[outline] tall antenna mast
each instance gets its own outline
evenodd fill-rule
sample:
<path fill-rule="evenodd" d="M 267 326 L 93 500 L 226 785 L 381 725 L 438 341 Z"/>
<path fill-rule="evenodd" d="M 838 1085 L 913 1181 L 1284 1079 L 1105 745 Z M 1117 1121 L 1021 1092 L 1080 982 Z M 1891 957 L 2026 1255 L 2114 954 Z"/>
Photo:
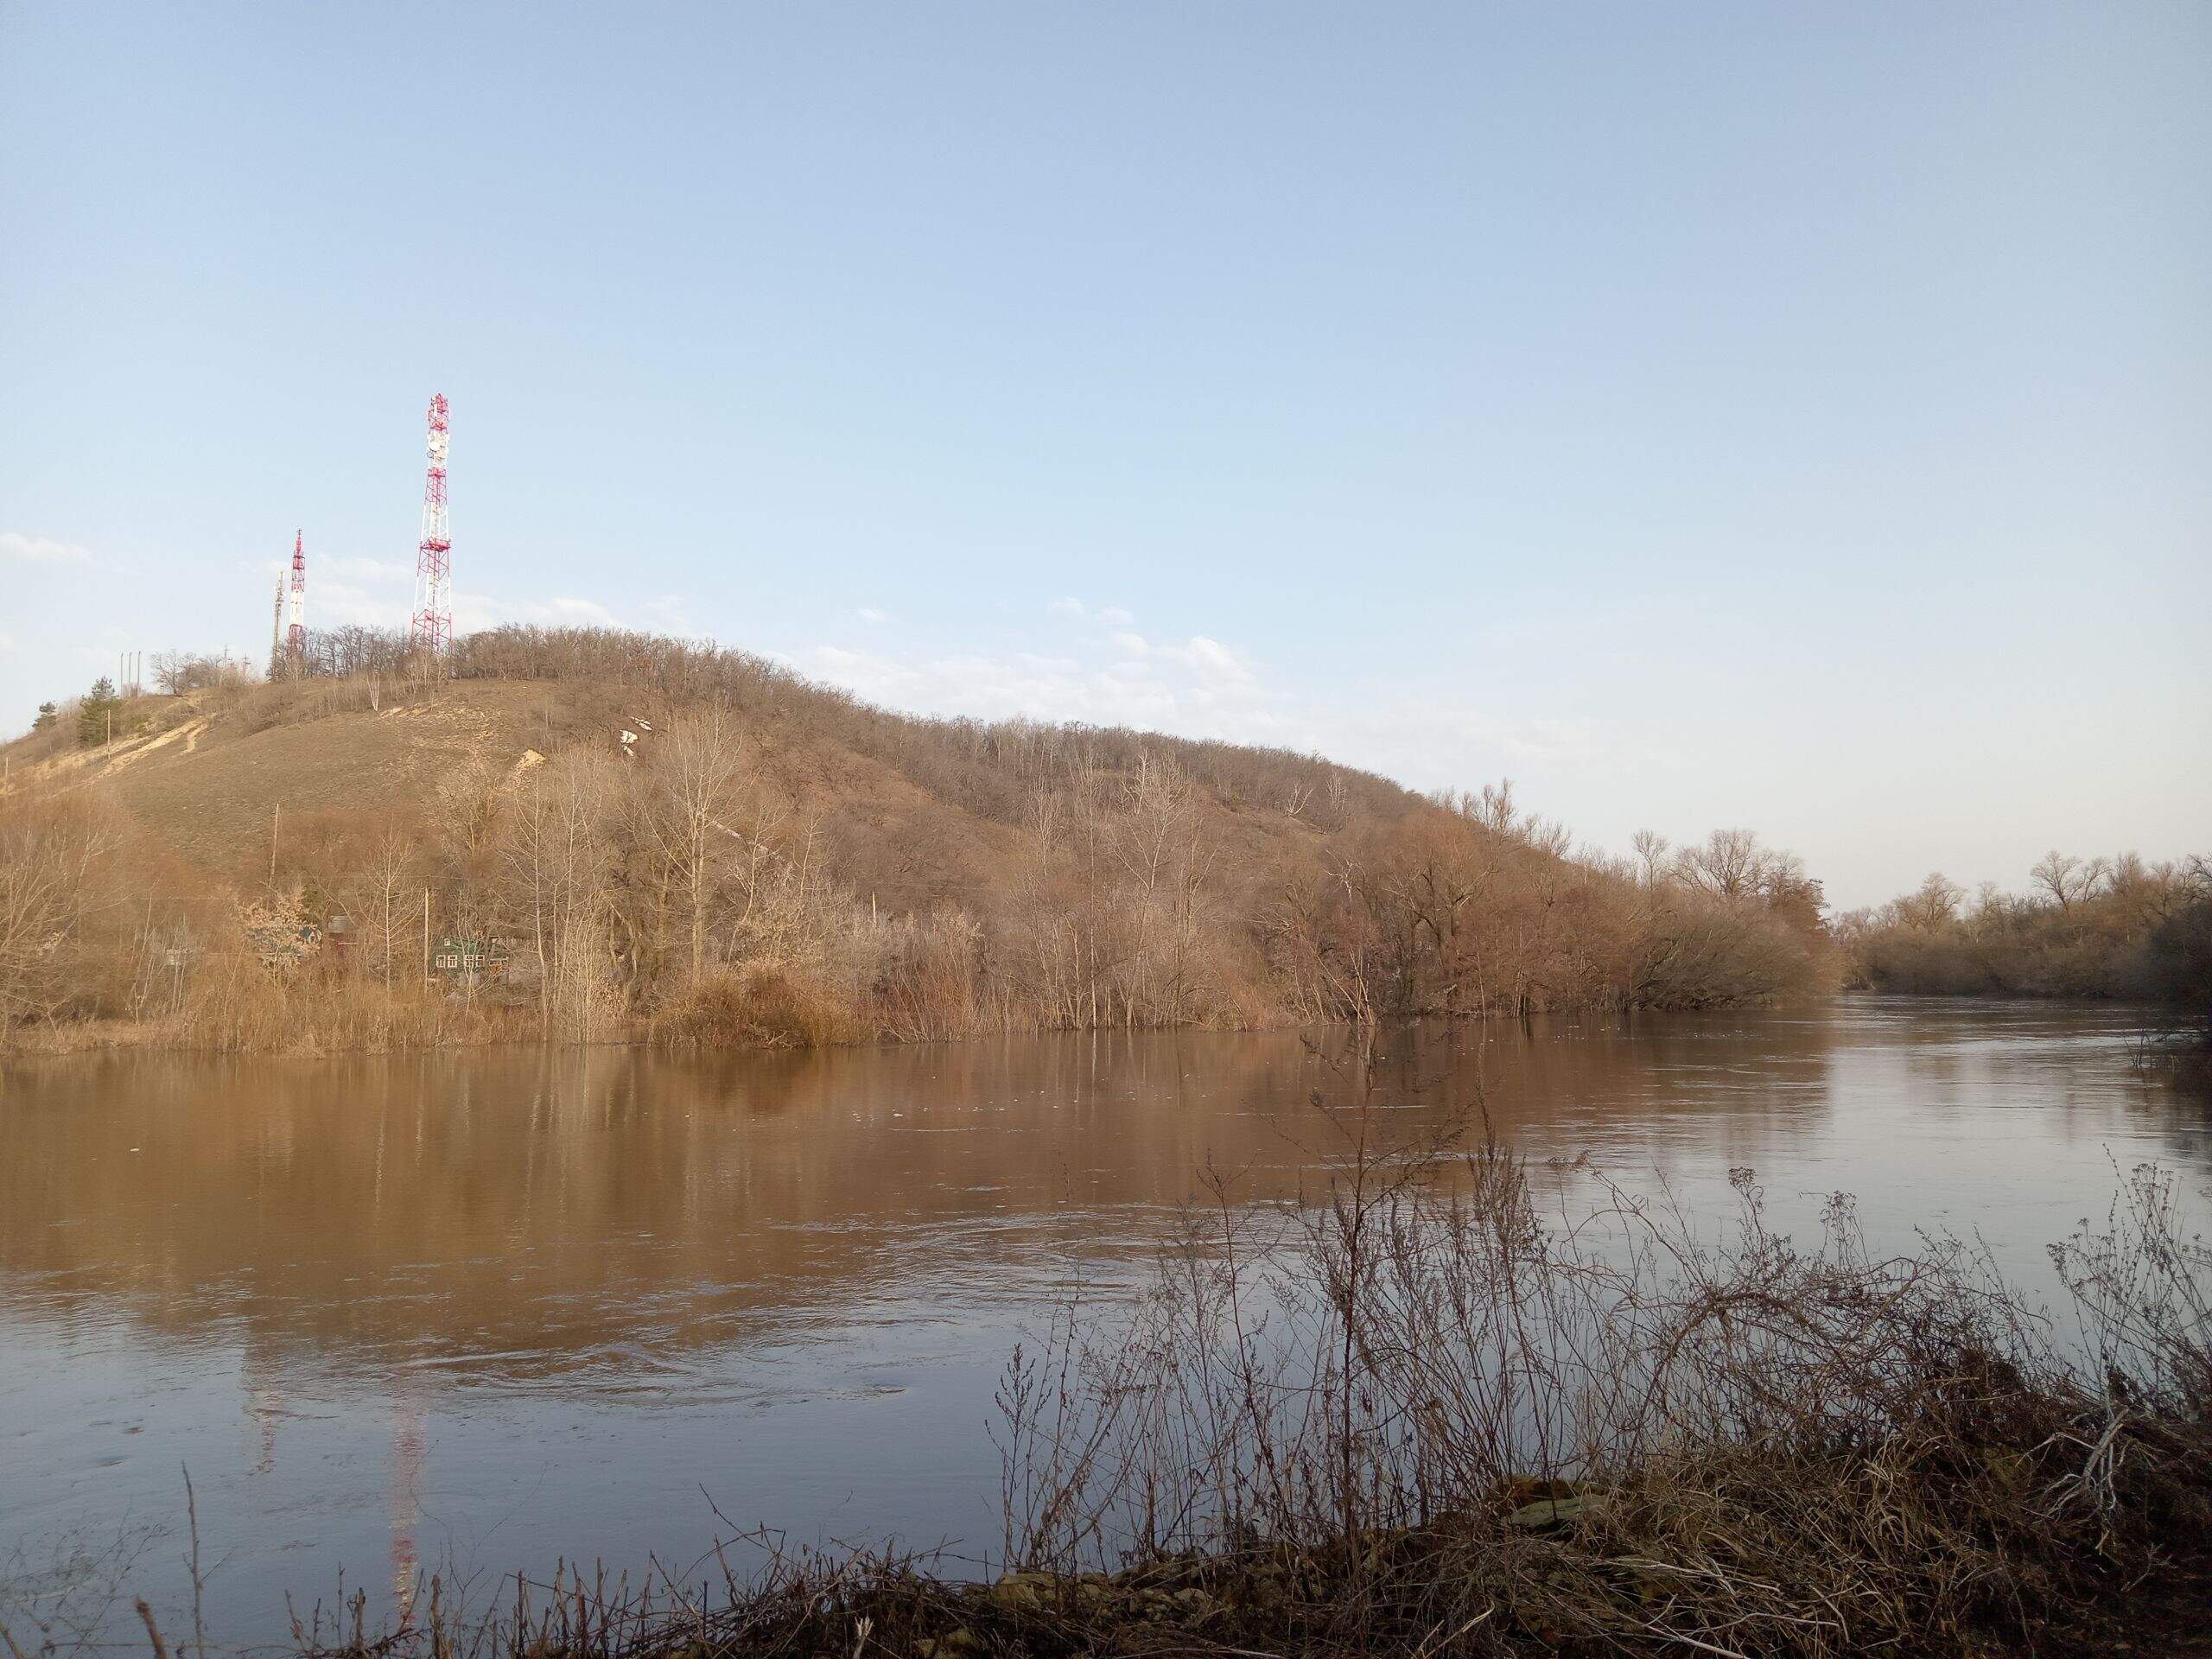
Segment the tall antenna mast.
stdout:
<path fill-rule="evenodd" d="M 426 669 L 441 661 L 451 645 L 452 635 L 449 537 L 447 512 L 448 403 L 443 394 L 435 394 L 429 404 L 427 453 L 429 461 L 410 631 L 412 646 L 423 659 Z"/>
<path fill-rule="evenodd" d="M 302 532 L 296 531 L 296 545 L 292 560 L 289 588 L 289 624 L 286 639 L 285 655 L 287 672 L 296 677 L 305 673 L 306 632 L 304 626 L 304 601 L 306 573 Z"/>

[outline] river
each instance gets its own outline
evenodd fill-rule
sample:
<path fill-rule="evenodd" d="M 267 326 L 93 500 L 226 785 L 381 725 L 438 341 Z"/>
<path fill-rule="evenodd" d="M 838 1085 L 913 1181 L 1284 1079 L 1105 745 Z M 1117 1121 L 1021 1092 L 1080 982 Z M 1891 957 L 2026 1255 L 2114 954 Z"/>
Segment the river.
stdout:
<path fill-rule="evenodd" d="M 499 1051 L 314 1062 L 137 1054 L 0 1065 L 0 1581 L 54 1606 L 114 1584 L 151 1598 L 173 1630 L 187 1596 L 184 1470 L 195 1493 L 211 1639 L 242 1644 L 281 1637 L 286 1605 L 365 1588 L 373 1623 L 400 1586 L 436 1573 L 474 1586 L 562 1559 L 691 1570 L 715 1536 L 766 1522 L 793 1543 L 903 1541 L 980 1563 L 1000 1540 L 992 1395 L 1009 1351 L 1075 1283 L 1106 1298 L 1135 1283 L 1208 1161 L 1257 1198 L 1317 1191 L 1324 1128 L 1308 1097 L 1350 1092 L 1329 1063 L 1344 1033 L 1068 1035 L 785 1056 L 685 1057 L 632 1050 Z M 2106 1206 L 2119 1168 L 2164 1162 L 2194 1199 L 2212 1182 L 2212 1109 L 2134 1066 L 2140 1022 L 2125 1010 L 1848 997 L 1802 1010 L 1385 1032 L 1375 1096 L 1408 1123 L 1486 1116 L 1499 1136 L 1547 1167 L 1563 1202 L 1605 1173 L 1643 1191 L 1662 1180 L 1698 1215 L 1729 1205 L 1728 1171 L 1750 1166 L 1785 1224 L 1808 1224 L 1822 1195 L 1847 1190 L 1875 1237 L 1906 1242 L 1916 1224 L 1980 1232 L 2006 1271 L 2047 1287 L 2043 1246 Z"/>

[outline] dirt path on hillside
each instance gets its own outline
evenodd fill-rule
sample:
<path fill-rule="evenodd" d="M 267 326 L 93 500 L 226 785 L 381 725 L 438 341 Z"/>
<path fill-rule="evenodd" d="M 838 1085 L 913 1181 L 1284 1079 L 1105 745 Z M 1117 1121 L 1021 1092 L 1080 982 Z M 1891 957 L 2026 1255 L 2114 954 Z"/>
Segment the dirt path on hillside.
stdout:
<path fill-rule="evenodd" d="M 110 749 L 105 764 L 97 775 L 105 779 L 154 753 L 181 740 L 186 741 L 182 753 L 191 753 L 196 746 L 199 734 L 208 728 L 208 717 L 200 716 L 119 751 Z"/>

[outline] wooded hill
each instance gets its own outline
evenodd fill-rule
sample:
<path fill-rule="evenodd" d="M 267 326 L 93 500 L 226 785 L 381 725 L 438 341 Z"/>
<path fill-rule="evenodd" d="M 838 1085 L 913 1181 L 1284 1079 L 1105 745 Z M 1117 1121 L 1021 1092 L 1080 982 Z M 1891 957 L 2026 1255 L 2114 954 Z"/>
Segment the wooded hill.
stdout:
<path fill-rule="evenodd" d="M 875 708 L 740 651 L 614 632 L 508 627 L 462 639 L 443 678 L 411 677 L 398 640 L 359 629 L 315 636 L 304 676 L 261 683 L 183 659 L 162 665 L 173 690 L 102 709 L 98 742 L 73 705 L 5 750 L 11 785 L 0 803 L 0 1007 L 18 1035 L 123 1021 L 148 1039 L 248 1047 L 385 1046 L 518 1031 L 580 1039 L 648 1032 L 671 1040 L 804 1042 L 1124 1025 L 1247 1026 L 1395 1015 L 1742 1004 L 1818 988 L 1829 973 L 1820 889 L 1795 861 L 1735 830 L 1677 854 L 1646 839 L 1635 863 L 1573 852 L 1566 830 L 1522 811 L 1506 785 L 1433 798 L 1312 756 L 1111 728 L 915 718 Z M 481 944 L 497 971 L 425 983 L 424 946 L 448 939 Z"/>

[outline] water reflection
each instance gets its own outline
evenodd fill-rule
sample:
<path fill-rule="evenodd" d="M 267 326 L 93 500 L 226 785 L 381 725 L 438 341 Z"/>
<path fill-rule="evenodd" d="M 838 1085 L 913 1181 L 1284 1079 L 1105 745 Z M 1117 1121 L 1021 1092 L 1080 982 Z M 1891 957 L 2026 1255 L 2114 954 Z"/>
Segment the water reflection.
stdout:
<path fill-rule="evenodd" d="M 1203 1162 L 1239 1170 L 1256 1194 L 1289 1192 L 1320 1137 L 1306 1102 L 1315 1087 L 1344 1098 L 1348 1084 L 1293 1037 L 1107 1035 L 771 1058 L 687 1059 L 620 1050 L 280 1065 L 129 1056 L 12 1077 L 8 1107 L 11 1157 L 0 1189 L 0 1255 L 15 1305 L 103 1308 L 181 1334 L 219 1320 L 243 1320 L 251 1338 L 337 1365 L 378 1358 L 433 1366 L 473 1383 L 512 1377 L 652 1382 L 657 1366 L 747 1330 L 850 1316 L 836 1306 L 895 1281 L 911 1294 L 923 1239 L 938 1277 L 956 1281 L 1007 1252 L 1076 1238 L 1114 1251 L 1150 1236 L 1149 1214 L 1186 1198 Z M 1733 1151 L 1745 1156 L 1826 1109 L 1827 1025 L 1759 1025 L 1626 1038 L 1616 1029 L 1563 1027 L 1535 1039 L 1435 1031 L 1385 1036 L 1377 1075 L 1383 1101 L 1438 1117 L 1487 1108 L 1502 1129 L 1548 1132 L 1575 1120 L 1647 1141 L 1710 1132 L 1713 1116 L 1742 1113 Z"/>
<path fill-rule="evenodd" d="M 461 1551 L 481 1567 L 683 1553 L 717 1529 L 696 1490 L 709 1483 L 728 1512 L 818 1533 L 988 1541 L 995 1468 L 982 1428 L 997 1369 L 1022 1325 L 1076 1276 L 1104 1287 L 1130 1277 L 1207 1162 L 1265 1197 L 1311 1190 L 1325 1136 L 1308 1096 L 1348 1096 L 1326 1058 L 1344 1037 L 1105 1034 L 768 1058 L 534 1051 L 308 1064 L 124 1055 L 0 1069 L 0 1549 L 18 1532 L 175 1508 L 177 1463 L 192 1462 L 205 1523 L 231 1560 L 216 1597 L 233 1637 L 267 1637 L 284 1592 L 383 1557 L 396 1585 Z M 1877 1230 L 1928 1222 L 1978 1228 L 2020 1263 L 2109 1192 L 2110 1164 L 2158 1156 L 2207 1174 L 2203 1109 L 2130 1070 L 2135 1023 L 2121 1012 L 1847 1001 L 1809 1012 L 1385 1033 L 1374 1101 L 1410 1128 L 1465 1117 L 1540 1159 L 1588 1160 L 1634 1180 L 1656 1171 L 1693 1205 L 1719 1201 L 1731 1166 L 1753 1165 L 1782 1207 L 1847 1188 Z"/>

